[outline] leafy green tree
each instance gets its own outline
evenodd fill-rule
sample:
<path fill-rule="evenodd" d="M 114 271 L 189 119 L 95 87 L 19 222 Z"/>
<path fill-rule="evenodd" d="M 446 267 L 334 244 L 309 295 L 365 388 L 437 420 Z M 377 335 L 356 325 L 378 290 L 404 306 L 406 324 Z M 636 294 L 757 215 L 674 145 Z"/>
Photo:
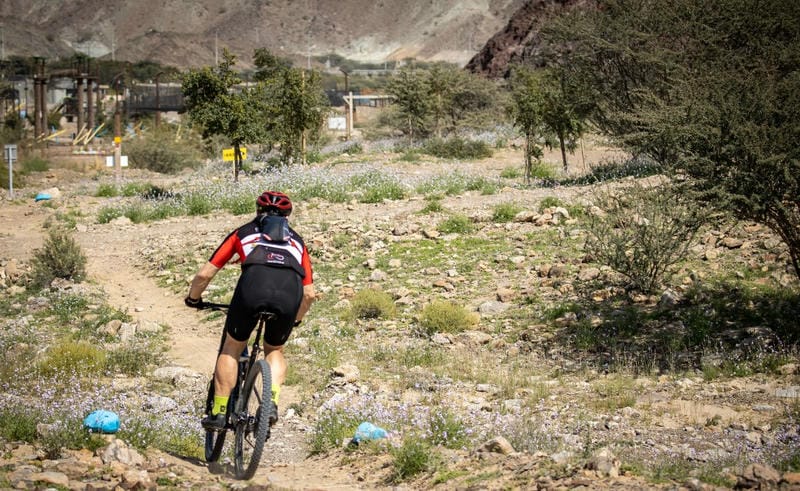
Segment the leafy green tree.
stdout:
<path fill-rule="evenodd" d="M 541 80 L 542 86 L 542 122 L 545 127 L 558 141 L 562 158 L 564 172 L 568 171 L 567 150 L 574 151 L 578 139 L 583 134 L 584 120 L 585 116 L 582 114 L 580 102 L 578 98 L 571 97 L 564 76 L 560 76 L 557 72 L 547 71 Z M 553 145 L 548 138 L 546 143 L 550 149 Z"/>
<path fill-rule="evenodd" d="M 415 135 L 422 137 L 428 133 L 428 125 L 427 121 L 430 116 L 431 103 L 427 78 L 422 71 L 412 69 L 404 66 L 390 82 L 387 88 L 387 92 L 394 97 L 394 101 L 403 122 L 403 130 L 413 143 Z"/>
<path fill-rule="evenodd" d="M 514 124 L 525 136 L 524 161 L 526 182 L 530 183 L 531 173 L 534 159 L 538 161 L 543 155 L 542 138 L 544 130 L 543 102 L 544 96 L 541 89 L 540 76 L 529 68 L 519 66 L 512 71 L 511 84 L 511 103 L 508 108 Z"/>
<path fill-rule="evenodd" d="M 634 153 L 645 154 L 689 177 L 708 200 L 734 211 L 740 217 L 764 224 L 780 235 L 787 246 L 796 275 L 800 275 L 800 134 L 800 3 L 780 0 L 678 0 L 670 3 L 641 0 L 604 0 L 603 8 L 575 13 L 541 34 L 553 46 L 569 46 L 559 53 L 564 71 L 594 100 L 592 120 L 603 132 L 615 137 Z"/>
<path fill-rule="evenodd" d="M 215 67 L 206 67 L 190 71 L 183 77 L 182 89 L 187 110 L 193 122 L 201 126 L 204 139 L 217 133 L 229 138 L 234 147 L 234 179 L 238 181 L 238 174 L 241 168 L 241 145 L 263 140 L 265 127 L 259 109 L 261 102 L 255 91 L 247 88 L 239 90 L 235 87 L 242 82 L 232 68 L 236 57 L 225 49 L 222 61 Z"/>
<path fill-rule="evenodd" d="M 308 72 L 295 68 L 288 68 L 273 72 L 273 76 L 261 82 L 256 90 L 261 120 L 265 122 L 267 130 L 272 140 L 279 145 L 282 163 L 288 164 L 304 156 L 305 143 L 310 136 L 319 131 L 328 107 L 328 102 L 321 85 L 320 75 L 316 72 Z"/>
<path fill-rule="evenodd" d="M 256 68 L 253 78 L 257 81 L 266 81 L 275 78 L 282 72 L 291 68 L 292 64 L 290 60 L 275 55 L 266 48 L 257 48 L 254 52 L 253 61 Z"/>

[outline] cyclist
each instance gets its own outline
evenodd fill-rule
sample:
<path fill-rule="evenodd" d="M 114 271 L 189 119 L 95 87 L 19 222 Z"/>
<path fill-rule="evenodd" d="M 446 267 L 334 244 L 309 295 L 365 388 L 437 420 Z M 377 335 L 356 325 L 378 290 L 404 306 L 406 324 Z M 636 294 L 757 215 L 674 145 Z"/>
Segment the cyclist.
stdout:
<path fill-rule="evenodd" d="M 256 217 L 230 233 L 193 278 L 185 303 L 188 307 L 201 308 L 203 304 L 201 295 L 218 271 L 237 254 L 241 265 L 241 271 L 225 321 L 226 338 L 217 360 L 214 375 L 214 400 L 211 413 L 201 420 L 203 427 L 212 430 L 225 428 L 228 399 L 236 381 L 238 361 L 257 322 L 257 314 L 265 310 L 276 314 L 277 318 L 269 323 L 264 334 L 264 353 L 272 374 L 272 403 L 270 409 L 270 425 L 277 421 L 277 406 L 281 385 L 285 379 L 287 366 L 282 349 L 293 328 L 299 325 L 315 298 L 312 269 L 308 253 L 301 236 L 288 225 L 288 217 L 292 211 L 292 204 L 288 196 L 281 192 L 265 191 L 256 200 Z"/>

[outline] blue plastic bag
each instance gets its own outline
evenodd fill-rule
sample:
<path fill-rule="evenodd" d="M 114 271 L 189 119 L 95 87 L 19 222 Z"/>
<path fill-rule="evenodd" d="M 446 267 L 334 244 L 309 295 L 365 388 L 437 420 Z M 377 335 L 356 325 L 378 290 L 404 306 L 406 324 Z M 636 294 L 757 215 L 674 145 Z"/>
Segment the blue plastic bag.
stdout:
<path fill-rule="evenodd" d="M 356 430 L 353 440 L 353 442 L 357 444 L 363 441 L 368 441 L 381 439 L 387 437 L 387 431 L 369 422 L 362 422 Z"/>
<path fill-rule="evenodd" d="M 51 195 L 47 193 L 41 192 L 42 193 L 38 193 L 35 198 L 35 202 L 41 201 L 44 200 L 49 200 L 51 199 Z"/>
<path fill-rule="evenodd" d="M 120 420 L 118 415 L 111 411 L 103 410 L 96 410 L 91 413 L 85 418 L 83 423 L 86 428 L 94 432 L 107 433 L 115 433 L 119 430 L 120 424 Z"/>

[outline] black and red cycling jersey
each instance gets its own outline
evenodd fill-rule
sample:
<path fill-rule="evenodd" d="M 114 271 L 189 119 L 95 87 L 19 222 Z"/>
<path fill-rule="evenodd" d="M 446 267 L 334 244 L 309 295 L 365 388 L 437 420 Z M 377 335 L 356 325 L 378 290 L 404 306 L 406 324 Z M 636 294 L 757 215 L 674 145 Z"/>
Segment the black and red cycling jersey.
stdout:
<path fill-rule="evenodd" d="M 209 260 L 214 266 L 220 269 L 232 259 L 234 255 L 238 255 L 236 262 L 241 262 L 243 268 L 251 264 L 261 264 L 273 267 L 290 268 L 296 271 L 302 278 L 303 286 L 313 284 L 313 274 L 309 255 L 301 236 L 290 227 L 288 240 L 284 242 L 273 242 L 266 239 L 259 229 L 255 219 L 230 233 L 215 251 Z"/>

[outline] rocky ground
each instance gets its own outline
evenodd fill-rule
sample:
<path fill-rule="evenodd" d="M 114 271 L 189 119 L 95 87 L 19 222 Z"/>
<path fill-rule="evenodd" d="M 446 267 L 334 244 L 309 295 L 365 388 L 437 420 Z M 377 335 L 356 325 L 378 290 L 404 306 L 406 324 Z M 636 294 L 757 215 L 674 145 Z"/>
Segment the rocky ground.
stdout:
<path fill-rule="evenodd" d="M 285 386 L 280 418 L 257 476 L 249 484 L 232 481 L 227 463 L 213 468 L 196 459 L 152 449 L 141 453 L 117 437 L 96 451 L 66 451 L 57 459 L 48 458 L 41 447 L 6 441 L 0 461 L 0 483 L 18 489 L 270 488 L 275 489 L 510 489 L 710 489 L 721 487 L 800 489 L 800 473 L 776 471 L 781 456 L 798 443 L 800 380 L 796 355 L 772 372 L 710 379 L 693 370 L 628 370 L 622 375 L 553 342 L 560 330 L 575 320 L 566 314 L 549 325 L 520 325 L 513 313 L 524 312 L 527 297 L 545 303 L 564 302 L 584 283 L 607 277 L 607 270 L 572 259 L 570 236 L 579 227 L 559 210 L 541 213 L 536 204 L 550 195 L 575 204 L 590 198 L 591 188 L 525 188 L 506 186 L 488 197 L 472 191 L 443 199 L 444 209 L 469 216 L 487 235 L 503 229 L 512 247 L 488 257 L 474 257 L 475 274 L 463 262 L 418 264 L 405 257 L 388 257 L 391 246 L 417 241 L 442 242 L 457 240 L 436 230 L 437 217 L 415 213 L 425 204 L 419 197 L 377 204 L 351 203 L 334 210 L 319 201 L 299 206 L 293 223 L 310 241 L 318 266 L 317 284 L 322 296 L 304 329 L 295 333 L 289 359 L 307 380 Z M 221 213 L 199 218 L 182 217 L 136 225 L 122 219 L 99 225 L 93 217 L 106 200 L 92 197 L 98 182 L 110 181 L 110 176 L 87 176 L 54 169 L 30 181 L 20 200 L 3 201 L 0 211 L 0 242 L 3 288 L 15 289 L 32 251 L 41 244 L 47 222 L 60 209 L 81 209 L 75 235 L 88 255 L 91 283 L 105 292 L 109 303 L 132 314 L 132 323 L 107 327 L 117 333 L 166 325 L 170 346 L 166 364 L 144 379 L 116 379 L 113 386 L 130 397 L 130 404 L 174 414 L 185 400 L 202 399 L 213 362 L 220 324 L 182 307 L 181 298 L 190 273 L 241 218 Z M 463 449 L 440 449 L 441 469 L 398 482 L 392 479 L 392 457 L 380 444 L 350 450 L 339 448 L 309 456 L 310 435 L 323 409 L 343 400 L 358 401 L 367 398 L 389 406 L 429 407 L 434 400 L 482 417 L 508 415 L 502 422 L 493 422 L 480 440 Z M 336 337 L 343 327 L 336 313 L 346 308 L 356 290 L 376 286 L 392 293 L 401 312 L 412 312 L 434 298 L 461 300 L 481 316 L 477 327 L 459 334 L 440 334 L 423 341 L 409 336 L 408 318 L 354 324 L 355 338 Z M 732 229 L 708 231 L 693 252 L 696 259 L 740 270 L 767 268 L 762 280 L 791 290 L 799 287 L 782 262 L 780 243 L 764 228 L 748 223 Z M 395 356 L 422 349 L 461 363 L 462 372 L 490 371 L 489 375 L 460 378 L 445 360 L 431 370 L 412 364 L 399 373 L 415 378 L 415 383 L 401 386 L 392 376 L 396 364 L 373 365 L 356 343 L 396 350 Z M 352 358 L 340 357 L 331 367 L 319 367 L 313 331 L 352 350 Z M 482 163 L 453 165 L 453 169 L 495 177 L 517 157 L 511 151 Z M 525 242 L 538 233 L 561 239 L 565 253 L 543 258 Z M 491 224 L 491 207 L 513 200 L 526 208 L 512 223 Z M 734 332 L 742 346 L 769 345 L 769 326 L 754 326 Z M 57 206 L 44 206 L 29 199 L 33 190 L 58 188 Z M 655 309 L 680 299 L 680 291 L 639 301 Z M 395 164 L 409 176 L 428 172 L 429 166 Z M 659 475 L 642 471 L 642 464 L 663 459 Z M 169 183 L 158 176 L 142 174 L 136 178 Z M 176 266 L 173 260 L 182 255 L 192 259 Z M 363 259 L 355 268 L 348 255 Z M 682 465 L 693 472 L 677 472 Z"/>

